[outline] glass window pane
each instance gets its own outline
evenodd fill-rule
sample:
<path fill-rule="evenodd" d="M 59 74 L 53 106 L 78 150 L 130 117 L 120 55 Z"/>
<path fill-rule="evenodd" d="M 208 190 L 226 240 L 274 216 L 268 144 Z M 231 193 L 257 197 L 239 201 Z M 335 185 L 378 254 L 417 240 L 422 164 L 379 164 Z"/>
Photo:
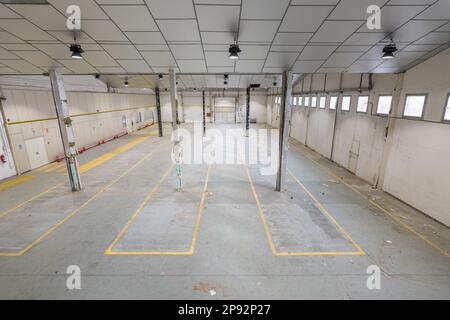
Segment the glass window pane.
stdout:
<path fill-rule="evenodd" d="M 320 97 L 320 103 L 319 107 L 322 109 L 325 109 L 326 105 L 326 97 Z"/>
<path fill-rule="evenodd" d="M 334 109 L 333 110 L 337 108 L 337 105 L 338 97 L 331 97 L 330 100 L 330 109 Z"/>
<path fill-rule="evenodd" d="M 317 105 L 317 97 L 312 97 L 311 100 L 311 107 L 315 108 Z"/>
<path fill-rule="evenodd" d="M 309 97 L 308 96 L 304 98 L 304 104 L 307 108 L 309 105 Z"/>
<path fill-rule="evenodd" d="M 351 97 L 352 96 L 344 96 L 342 102 L 342 110 L 345 111 L 350 111 Z"/>
<path fill-rule="evenodd" d="M 304 97 L 300 96 L 298 101 L 298 105 L 301 106 L 303 105 L 303 98 Z"/>
<path fill-rule="evenodd" d="M 449 120 L 450 122 L 450 95 L 447 100 L 447 103 L 445 112 L 444 116 L 444 120 Z"/>
<path fill-rule="evenodd" d="M 426 98 L 426 96 L 406 96 L 405 107 L 404 112 L 404 116 L 413 117 L 422 117 Z"/>
<path fill-rule="evenodd" d="M 358 99 L 357 112 L 361 112 L 366 113 L 368 111 L 368 107 L 369 97 L 367 96 L 360 96 Z"/>
<path fill-rule="evenodd" d="M 392 101 L 392 96 L 380 96 L 378 101 L 377 112 L 378 114 L 387 115 L 390 113 Z"/>
<path fill-rule="evenodd" d="M 294 97 L 293 100 L 293 105 L 296 106 L 297 104 L 297 97 Z"/>

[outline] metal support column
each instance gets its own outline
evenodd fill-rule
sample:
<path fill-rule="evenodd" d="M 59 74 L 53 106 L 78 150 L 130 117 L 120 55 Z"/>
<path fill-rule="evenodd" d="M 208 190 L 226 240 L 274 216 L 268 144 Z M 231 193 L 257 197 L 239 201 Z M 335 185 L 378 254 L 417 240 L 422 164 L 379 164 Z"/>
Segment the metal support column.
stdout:
<path fill-rule="evenodd" d="M 279 154 L 278 169 L 276 185 L 276 191 L 281 192 L 283 187 L 285 183 L 285 179 L 287 167 L 287 153 L 288 149 L 289 129 L 289 121 L 291 109 L 292 81 L 292 75 L 291 71 L 286 71 L 283 73 L 282 88 L 282 93 L 280 111 L 279 146 Z"/>
<path fill-rule="evenodd" d="M 176 178 L 176 190 L 181 192 L 182 188 L 182 173 L 181 168 L 183 153 L 182 146 L 179 135 L 178 128 L 178 111 L 177 113 L 178 106 L 177 91 L 176 76 L 174 70 L 170 68 L 169 72 L 170 90 L 171 103 L 172 113 L 172 127 L 173 131 L 172 135 L 173 145 L 173 159 L 175 160 Z"/>
<path fill-rule="evenodd" d="M 203 136 L 205 136 L 206 130 L 206 107 L 205 96 L 205 92 L 203 89 L 202 94 L 203 110 Z"/>
<path fill-rule="evenodd" d="M 246 114 L 246 134 L 247 138 L 249 134 L 250 120 L 250 87 L 248 87 L 247 90 L 247 94 L 246 99 L 247 97 Z"/>
<path fill-rule="evenodd" d="M 162 123 L 161 116 L 161 111 L 160 94 L 160 90 L 159 88 L 155 88 L 156 105 L 157 113 L 158 128 L 159 132 L 159 137 L 162 137 L 163 135 Z"/>
<path fill-rule="evenodd" d="M 70 183 L 73 191 L 77 191 L 81 190 L 81 183 L 76 155 L 77 155 L 73 130 L 72 123 L 69 113 L 62 75 L 57 70 L 51 70 L 49 74 L 55 105 L 64 151 Z"/>

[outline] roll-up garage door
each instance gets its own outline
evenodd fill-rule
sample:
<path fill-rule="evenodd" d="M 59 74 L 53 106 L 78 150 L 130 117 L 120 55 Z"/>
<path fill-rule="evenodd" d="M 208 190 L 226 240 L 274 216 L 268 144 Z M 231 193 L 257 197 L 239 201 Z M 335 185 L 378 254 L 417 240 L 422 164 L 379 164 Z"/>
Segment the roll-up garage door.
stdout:
<path fill-rule="evenodd" d="M 236 117 L 235 118 L 236 112 L 236 99 L 233 97 L 214 97 L 214 105 L 215 123 L 235 123 Z"/>

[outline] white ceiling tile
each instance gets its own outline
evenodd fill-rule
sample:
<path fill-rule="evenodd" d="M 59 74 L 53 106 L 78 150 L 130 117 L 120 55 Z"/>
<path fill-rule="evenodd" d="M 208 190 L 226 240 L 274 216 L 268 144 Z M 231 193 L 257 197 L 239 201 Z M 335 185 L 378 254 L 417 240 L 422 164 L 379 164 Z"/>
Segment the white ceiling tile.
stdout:
<path fill-rule="evenodd" d="M 167 41 L 200 41 L 200 37 L 198 29 L 196 20 L 158 20 L 157 22 L 159 26 Z"/>
<path fill-rule="evenodd" d="M 188 18 L 195 18 L 195 14 L 193 5 L 192 0 L 169 0 L 171 1 L 163 0 L 146 0 L 147 5 L 155 19 L 165 19 Z"/>
<path fill-rule="evenodd" d="M 124 73 L 126 72 L 123 68 L 119 67 L 97 67 L 96 65 L 96 69 L 101 73 L 115 73 L 115 74 L 119 73 Z"/>
<path fill-rule="evenodd" d="M 380 65 L 380 67 L 385 67 L 389 68 L 394 67 L 403 67 L 413 62 L 421 57 L 426 53 L 424 52 L 400 52 L 396 55 L 395 59 L 391 59 L 387 61 Z"/>
<path fill-rule="evenodd" d="M 142 59 L 141 55 L 139 53 L 135 48 L 133 45 L 128 45 L 112 44 L 110 45 L 103 45 L 103 47 L 112 57 L 116 59 L 129 60 L 138 59 Z"/>
<path fill-rule="evenodd" d="M 415 44 L 421 44 L 438 45 L 445 44 L 450 41 L 450 32 L 433 32 L 416 41 Z"/>
<path fill-rule="evenodd" d="M 212 67 L 220 66 L 234 66 L 234 60 L 230 59 L 229 58 L 229 53 L 227 52 L 207 52 L 209 51 L 205 52 L 207 66 L 214 66 Z"/>
<path fill-rule="evenodd" d="M 344 45 L 374 45 L 385 38 L 388 35 L 385 33 L 355 33 L 349 37 L 344 43 Z"/>
<path fill-rule="evenodd" d="M 194 0 L 192 1 L 196 4 L 208 4 L 219 5 L 223 4 L 234 5 L 239 5 L 241 4 L 241 0 Z"/>
<path fill-rule="evenodd" d="M 127 41 L 127 39 L 124 35 L 119 28 L 116 27 L 112 21 L 104 20 L 83 20 L 82 25 L 83 23 L 83 30 L 90 36 L 94 39 L 98 41 Z"/>
<path fill-rule="evenodd" d="M 240 6 L 216 6 L 196 5 L 197 19 L 198 19 L 199 27 L 201 31 L 228 31 L 232 33 L 233 31 L 237 31 L 239 23 Z"/>
<path fill-rule="evenodd" d="M 423 44 L 416 45 L 412 44 L 414 45 L 410 45 L 404 48 L 402 51 L 406 52 L 413 51 L 425 52 L 430 51 L 437 49 L 440 45 L 427 45 L 429 44 L 421 45 Z"/>
<path fill-rule="evenodd" d="M 39 27 L 45 30 L 62 30 L 67 31 L 66 21 L 66 17 L 50 5 L 24 4 L 19 5 L 10 5 L 9 7 L 18 13 L 29 21 L 33 23 Z"/>
<path fill-rule="evenodd" d="M 118 26 L 122 31 L 159 31 L 148 9 L 145 5 L 139 6 L 101 6 L 105 11 Z"/>
<path fill-rule="evenodd" d="M 341 0 L 334 11 L 330 14 L 329 19 L 344 20 L 362 20 L 362 21 L 366 20 L 368 16 L 367 12 L 367 8 L 371 5 L 376 5 L 382 7 L 389 0 Z"/>
<path fill-rule="evenodd" d="M 137 50 L 142 51 L 169 51 L 169 47 L 166 45 L 160 44 L 158 45 L 136 45 Z"/>
<path fill-rule="evenodd" d="M 352 46 L 346 45 L 342 45 L 335 51 L 338 52 L 366 52 L 372 48 L 372 46 L 367 46 L 361 45 L 363 46 L 357 45 L 350 45 Z"/>
<path fill-rule="evenodd" d="M 327 68 L 319 68 L 317 71 L 317 73 L 341 73 L 345 71 L 345 68 L 334 68 L 331 67 Z"/>
<path fill-rule="evenodd" d="M 403 26 L 393 33 L 393 38 L 395 42 L 411 42 L 416 41 L 435 29 L 436 29 L 446 23 L 442 21 L 420 20 L 411 20 Z"/>
<path fill-rule="evenodd" d="M 234 72 L 234 67 L 208 67 L 208 72 L 217 73 Z"/>
<path fill-rule="evenodd" d="M 342 42 L 346 40 L 353 32 L 360 27 L 361 23 L 360 21 L 325 21 L 323 25 L 319 29 L 316 33 L 311 40 L 311 42 L 330 42 L 328 43 L 337 42 Z"/>
<path fill-rule="evenodd" d="M 277 34 L 274 40 L 273 44 L 278 45 L 303 45 L 307 44 L 307 43 L 313 34 L 314 33 L 277 33 Z"/>
<path fill-rule="evenodd" d="M 70 44 L 74 42 L 74 36 L 72 33 L 65 31 L 49 31 L 50 34 L 62 42 L 67 43 L 65 44 Z M 76 42 L 79 44 L 92 44 L 96 42 L 85 33 L 81 32 L 76 34 Z"/>
<path fill-rule="evenodd" d="M 270 50 L 273 52 L 295 52 L 299 53 L 303 50 L 304 46 L 300 46 L 292 45 L 291 46 L 287 45 L 273 45 Z"/>
<path fill-rule="evenodd" d="M 236 64 L 236 70 L 237 72 L 250 73 L 254 72 L 257 73 L 261 72 L 262 69 L 264 65 L 264 60 L 238 60 Z"/>
<path fill-rule="evenodd" d="M 56 40 L 46 32 L 40 29 L 28 21 L 24 19 L 0 19 L 0 28 L 4 29 L 17 37 L 23 40 L 44 40 L 42 41 L 51 40 Z"/>
<path fill-rule="evenodd" d="M 327 67 L 325 68 L 333 67 L 333 68 L 337 67 L 341 67 L 345 68 L 349 66 L 358 59 L 361 55 L 361 53 L 357 52 L 355 53 L 336 53 L 332 54 L 324 64 L 322 67 Z"/>
<path fill-rule="evenodd" d="M 254 42 L 272 42 L 275 35 L 278 27 L 280 23 L 279 21 L 255 21 L 245 20 L 241 22 L 239 33 L 239 41 Z"/>
<path fill-rule="evenodd" d="M 448 0 L 440 0 L 437 2 L 418 16 L 417 15 L 417 19 L 435 19 L 450 20 L 450 1 Z"/>
<path fill-rule="evenodd" d="M 301 6 L 291 6 L 288 10 L 286 15 L 281 25 L 280 30 L 282 32 L 314 32 L 317 30 L 324 20 L 333 9 L 335 7 L 329 6 L 313 6 L 309 7 Z"/>
<path fill-rule="evenodd" d="M 69 47 L 63 44 L 35 44 L 34 46 L 48 55 L 54 59 L 68 59 L 71 55 L 69 48 Z"/>
<path fill-rule="evenodd" d="M 1 31 L 0 32 L 0 42 L 1 44 L 5 44 L 7 43 L 12 44 L 23 43 L 24 41 L 7 32 Z"/>
<path fill-rule="evenodd" d="M 205 44 L 226 44 L 228 45 L 234 42 L 233 34 L 230 32 L 201 32 L 202 42 Z"/>
<path fill-rule="evenodd" d="M 176 60 L 177 59 L 202 59 L 204 58 L 203 51 L 201 44 L 195 44 L 193 45 L 170 45 L 170 48 Z"/>
<path fill-rule="evenodd" d="M 160 45 L 162 44 L 166 44 L 166 42 L 164 38 L 160 32 L 125 32 L 126 37 L 135 45 L 140 44 L 138 45 L 156 44 Z"/>
<path fill-rule="evenodd" d="M 203 47 L 205 51 L 228 51 L 229 49 L 229 45 L 227 44 L 216 44 L 218 45 L 212 44 L 204 44 Z"/>
<path fill-rule="evenodd" d="M 134 73 L 149 73 L 152 71 L 151 70 L 145 61 L 146 60 L 117 60 L 117 61 L 127 72 Z"/>
<path fill-rule="evenodd" d="M 303 51 L 300 55 L 298 59 L 299 60 L 325 60 L 336 50 L 337 46 L 306 46 Z"/>
<path fill-rule="evenodd" d="M 242 2 L 242 8 L 241 19 L 262 19 L 260 20 L 269 19 L 277 19 L 281 20 L 283 17 L 289 4 L 289 0 L 279 0 L 275 1 L 271 0 L 246 0 Z"/>
<path fill-rule="evenodd" d="M 2 48 L 0 48 L 0 59 L 18 59 L 20 58 L 16 55 L 15 55 L 7 50 Z"/>
<path fill-rule="evenodd" d="M 142 52 L 142 55 L 149 65 L 153 67 L 154 66 L 166 66 L 175 67 L 176 63 L 171 53 L 169 52 L 145 51 L 147 52 Z"/>
<path fill-rule="evenodd" d="M 44 71 L 43 70 L 24 60 L 0 60 L 0 63 L 17 71 L 21 73 L 25 73 L 40 74 Z"/>
<path fill-rule="evenodd" d="M 313 73 L 322 65 L 324 61 L 296 61 L 292 69 L 294 72 L 303 73 Z"/>
<path fill-rule="evenodd" d="M 204 60 L 179 60 L 177 61 L 181 72 L 186 73 L 193 72 L 198 73 L 207 72 L 207 70 L 206 65 Z"/>
<path fill-rule="evenodd" d="M 66 67 L 71 70 L 75 73 L 83 74 L 94 73 L 98 73 L 96 72 L 98 71 L 85 61 L 83 60 L 79 60 L 72 59 L 68 60 L 57 60 Z"/>
<path fill-rule="evenodd" d="M 0 74 L 11 74 L 18 73 L 18 71 L 11 69 L 13 68 L 5 67 L 0 67 Z"/>
<path fill-rule="evenodd" d="M 103 51 L 88 51 L 83 54 L 83 55 L 86 60 L 87 61 L 92 65 L 96 67 L 100 66 L 103 67 L 118 67 L 118 65 L 112 57 L 105 52 Z"/>
<path fill-rule="evenodd" d="M 55 67 L 59 64 L 54 60 L 50 58 L 50 57 L 39 51 L 14 51 L 14 54 L 31 63 L 36 66 L 41 67 Z"/>
<path fill-rule="evenodd" d="M 409 20 L 413 18 L 424 9 L 424 6 L 394 6 L 388 5 L 381 8 L 381 29 L 371 30 L 367 28 L 367 24 L 365 24 L 361 27 L 359 31 L 364 32 L 392 32 L 404 24 Z"/>
<path fill-rule="evenodd" d="M 9 50 L 15 50 L 22 51 L 31 50 L 36 50 L 36 48 L 31 45 L 27 44 L 6 44 L 2 43 L 1 46 L 6 49 Z M 0 42 L 1 44 L 1 40 Z"/>
<path fill-rule="evenodd" d="M 366 73 L 370 72 L 373 68 L 377 67 L 380 63 L 380 61 L 372 60 L 359 60 L 361 61 L 357 61 L 350 66 L 348 67 L 346 71 L 353 73 Z"/>
<path fill-rule="evenodd" d="M 265 59 L 270 48 L 270 46 L 268 45 L 240 45 L 240 49 L 243 51 L 239 54 L 241 60 L 242 59 Z M 228 51 L 228 47 L 226 51 L 227 53 Z"/>
<path fill-rule="evenodd" d="M 296 59 L 298 55 L 298 53 L 292 52 L 270 52 L 268 55 L 266 62 L 265 67 L 272 67 L 289 68 L 292 66 Z"/>
<path fill-rule="evenodd" d="M 62 13 L 65 14 L 67 8 L 71 5 L 76 5 L 80 7 L 82 14 L 82 30 L 83 28 L 83 22 L 87 19 L 108 19 L 108 18 L 99 6 L 94 1 L 90 0 L 46 0 Z"/>
<path fill-rule="evenodd" d="M 11 10 L 6 6 L 4 4 L 0 4 L 0 19 L 3 18 L 11 19 L 14 18 L 20 18 L 20 16 L 15 13 L 15 12 Z"/>

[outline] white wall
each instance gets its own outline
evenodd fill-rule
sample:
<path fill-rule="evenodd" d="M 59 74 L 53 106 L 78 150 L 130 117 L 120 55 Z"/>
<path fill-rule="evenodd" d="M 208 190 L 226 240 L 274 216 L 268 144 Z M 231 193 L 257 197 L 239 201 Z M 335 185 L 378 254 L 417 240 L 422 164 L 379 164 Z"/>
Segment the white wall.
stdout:
<path fill-rule="evenodd" d="M 154 96 L 150 95 L 122 94 L 96 93 L 90 92 L 67 92 L 69 110 L 72 120 L 77 147 L 89 146 L 117 135 L 136 130 L 139 127 L 152 122 L 157 116 L 153 116 L 155 101 Z M 25 144 L 26 140 L 40 137 L 44 138 L 49 162 L 53 161 L 63 153 L 59 129 L 56 116 L 52 93 L 47 90 L 27 90 L 5 89 L 1 91 L 6 100 L 2 103 L 11 138 L 11 144 L 17 158 L 17 165 L 20 172 L 24 172 L 31 169 Z M 150 118 L 140 124 L 136 123 L 136 112 L 141 112 L 143 121 L 146 113 Z M 123 126 L 122 119 L 123 115 L 127 117 L 129 125 L 128 129 Z"/>
<path fill-rule="evenodd" d="M 373 90 L 360 92 L 351 89 L 359 88 L 360 75 L 342 74 L 342 81 L 340 74 L 329 74 L 325 83 L 325 75 L 306 76 L 293 92 L 314 92 L 327 97 L 327 106 L 325 110 L 317 108 L 293 107 L 291 118 L 291 136 L 306 145 L 351 171 L 371 184 L 380 188 L 447 225 L 450 225 L 450 165 L 450 124 L 441 122 L 447 97 L 450 92 L 450 48 L 403 74 L 377 74 L 373 76 Z M 413 120 L 402 117 L 406 94 L 420 94 L 428 94 L 424 118 Z M 337 111 L 328 109 L 329 96 L 338 94 L 340 98 L 344 95 L 352 95 L 351 111 L 342 111 L 340 102 Z M 388 94 L 393 96 L 392 112 L 389 117 L 376 115 L 378 96 Z M 369 95 L 369 113 L 356 113 L 357 99 L 359 95 Z M 343 93 L 333 93 L 327 92 L 342 88 Z M 363 87 L 367 87 L 368 77 L 363 79 Z M 268 101 L 268 114 L 270 107 L 275 108 Z M 279 116 L 275 114 L 272 118 Z"/>

